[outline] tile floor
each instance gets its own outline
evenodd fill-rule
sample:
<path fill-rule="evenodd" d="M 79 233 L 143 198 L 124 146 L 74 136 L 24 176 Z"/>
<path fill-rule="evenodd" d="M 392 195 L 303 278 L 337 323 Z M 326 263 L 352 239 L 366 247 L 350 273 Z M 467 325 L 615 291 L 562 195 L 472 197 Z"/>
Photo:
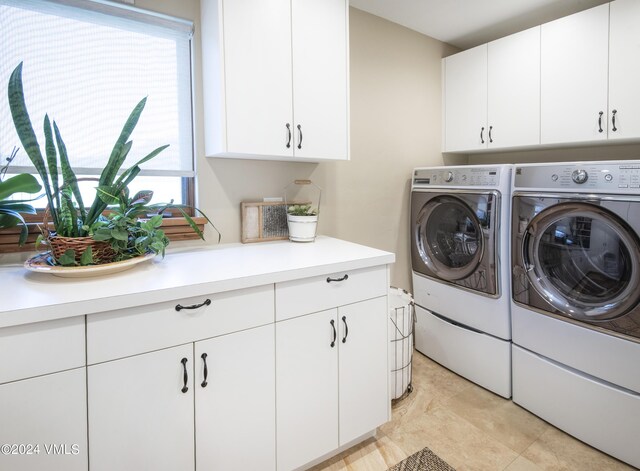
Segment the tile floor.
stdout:
<path fill-rule="evenodd" d="M 313 468 L 312 471 L 384 471 L 404 458 L 426 446 L 459 471 L 499 471 L 618 471 L 635 469 L 582 443 L 533 415 L 512 402 L 499 397 L 453 373 L 416 351 L 413 360 L 413 393 L 394 404 L 392 421 L 379 428 L 376 436 Z"/>

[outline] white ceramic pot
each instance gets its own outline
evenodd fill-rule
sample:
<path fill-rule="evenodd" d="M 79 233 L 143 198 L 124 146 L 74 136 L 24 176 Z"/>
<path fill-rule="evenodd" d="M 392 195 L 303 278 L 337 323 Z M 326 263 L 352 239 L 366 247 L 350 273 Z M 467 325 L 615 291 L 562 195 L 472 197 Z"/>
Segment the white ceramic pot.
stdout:
<path fill-rule="evenodd" d="M 315 240 L 318 218 L 318 216 L 297 216 L 289 214 L 288 213 L 287 218 L 289 234 L 289 240 L 296 242 L 312 242 Z"/>

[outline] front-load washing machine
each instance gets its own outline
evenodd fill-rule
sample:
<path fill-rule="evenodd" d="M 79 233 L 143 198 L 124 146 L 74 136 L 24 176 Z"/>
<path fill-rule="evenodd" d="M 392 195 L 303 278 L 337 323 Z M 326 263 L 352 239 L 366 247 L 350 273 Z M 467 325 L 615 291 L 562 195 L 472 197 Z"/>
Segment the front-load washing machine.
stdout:
<path fill-rule="evenodd" d="M 416 349 L 444 366 L 491 391 L 507 398 L 511 397 L 511 338 L 509 308 L 509 283 L 510 279 L 508 257 L 511 166 L 507 165 L 418 168 L 413 171 L 410 228 L 413 289 L 416 307 L 415 343 Z"/>
<path fill-rule="evenodd" d="M 512 251 L 513 401 L 583 441 L 636 467 L 640 467 L 640 293 L 640 161 L 520 165 L 515 168 L 513 182 L 511 241 Z"/>

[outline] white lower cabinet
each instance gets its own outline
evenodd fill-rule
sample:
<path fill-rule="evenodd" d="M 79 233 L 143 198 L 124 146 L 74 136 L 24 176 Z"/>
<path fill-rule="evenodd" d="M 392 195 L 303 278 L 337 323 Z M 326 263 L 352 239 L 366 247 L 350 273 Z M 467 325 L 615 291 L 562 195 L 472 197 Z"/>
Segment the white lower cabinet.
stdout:
<path fill-rule="evenodd" d="M 279 471 L 296 469 L 366 434 L 389 419 L 387 336 L 387 301 L 385 296 L 278 322 L 276 326 L 277 454 Z"/>
<path fill-rule="evenodd" d="M 100 364 L 89 367 L 89 434 L 91 470 L 206 470 L 218 469 L 227 471 L 252 469 L 275 470 L 275 422 L 274 325 L 260 327 L 197 342 Z M 246 444 L 251 444 L 251 453 L 246 452 Z"/>
<path fill-rule="evenodd" d="M 87 432 L 85 367 L 7 383 L 0 386 L 0 443 L 3 447 L 0 457 L 0 470 L 25 471 L 57 470 L 74 471 L 87 470 Z"/>
<path fill-rule="evenodd" d="M 268 325 L 195 343 L 196 375 L 195 373 L 196 469 L 203 470 L 245 471 L 250 470 L 274 471 L 276 467 L 275 438 L 275 377 L 274 324 Z"/>
<path fill-rule="evenodd" d="M 339 380 L 340 398 L 339 402 L 340 418 L 339 426 L 340 434 L 340 445 L 346 444 L 389 420 L 389 411 L 390 403 L 388 391 L 388 381 L 389 375 L 387 350 L 388 338 L 387 328 L 388 324 L 387 297 L 382 297 L 338 308 L 340 332 L 339 357 Z"/>
<path fill-rule="evenodd" d="M 194 429 L 193 344 L 188 344 L 100 364 L 88 366 L 88 408 L 90 471 L 135 471 L 194 470 Z"/>

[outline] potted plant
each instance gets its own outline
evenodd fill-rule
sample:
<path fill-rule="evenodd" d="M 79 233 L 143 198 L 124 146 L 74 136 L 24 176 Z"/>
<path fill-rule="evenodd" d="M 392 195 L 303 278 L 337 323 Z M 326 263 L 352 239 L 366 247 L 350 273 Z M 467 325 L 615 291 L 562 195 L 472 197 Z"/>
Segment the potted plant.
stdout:
<path fill-rule="evenodd" d="M 35 210 L 31 205 L 27 204 L 29 200 L 18 200 L 12 199 L 13 195 L 20 193 L 36 194 L 40 192 L 42 188 L 33 175 L 27 174 L 18 174 L 4 180 L 4 177 L 11 162 L 19 150 L 14 148 L 11 155 L 6 159 L 7 163 L 0 169 L 0 228 L 11 228 L 21 225 L 19 240 L 19 245 L 22 246 L 26 242 L 28 235 L 28 229 L 22 214 L 36 214 Z"/>
<path fill-rule="evenodd" d="M 139 198 L 128 199 L 128 186 L 141 171 L 140 166 L 162 152 L 168 145 L 158 147 L 129 168 L 120 172 L 133 144 L 129 139 L 146 104 L 146 98 L 142 99 L 131 112 L 116 142 L 97 183 L 96 194 L 91 205 L 85 205 L 78 184 L 78 180 L 70 164 L 66 147 L 55 121 L 51 122 L 47 114 L 44 118 L 45 159 L 40 149 L 25 103 L 22 82 L 22 62 L 11 73 L 8 88 L 9 104 L 15 128 L 25 151 L 42 179 L 47 204 L 42 240 L 51 247 L 51 263 L 58 265 L 80 265 L 101 264 L 130 258 L 138 247 L 144 247 L 147 251 L 163 254 L 168 241 L 158 227 L 161 221 L 152 217 L 155 233 L 151 233 L 152 243 L 136 244 L 135 240 L 139 237 L 138 229 L 143 228 L 132 221 L 139 214 L 137 210 L 141 208 Z M 204 236 L 193 220 L 185 211 L 187 206 L 169 203 L 163 207 L 177 208 L 200 238 Z M 126 213 L 126 224 L 119 218 L 105 216 L 103 212 L 113 203 L 119 203 L 115 212 Z M 150 194 L 143 198 L 144 205 L 149 204 Z M 49 217 L 54 229 L 49 230 Z M 61 183 L 58 174 L 59 168 L 62 175 Z M 108 238 L 106 234 L 107 229 L 111 231 Z M 148 224 L 144 229 L 152 229 Z"/>
<path fill-rule="evenodd" d="M 318 211 L 309 204 L 294 204 L 287 207 L 287 220 L 290 240 L 296 242 L 313 242 L 315 239 L 318 220 Z"/>

